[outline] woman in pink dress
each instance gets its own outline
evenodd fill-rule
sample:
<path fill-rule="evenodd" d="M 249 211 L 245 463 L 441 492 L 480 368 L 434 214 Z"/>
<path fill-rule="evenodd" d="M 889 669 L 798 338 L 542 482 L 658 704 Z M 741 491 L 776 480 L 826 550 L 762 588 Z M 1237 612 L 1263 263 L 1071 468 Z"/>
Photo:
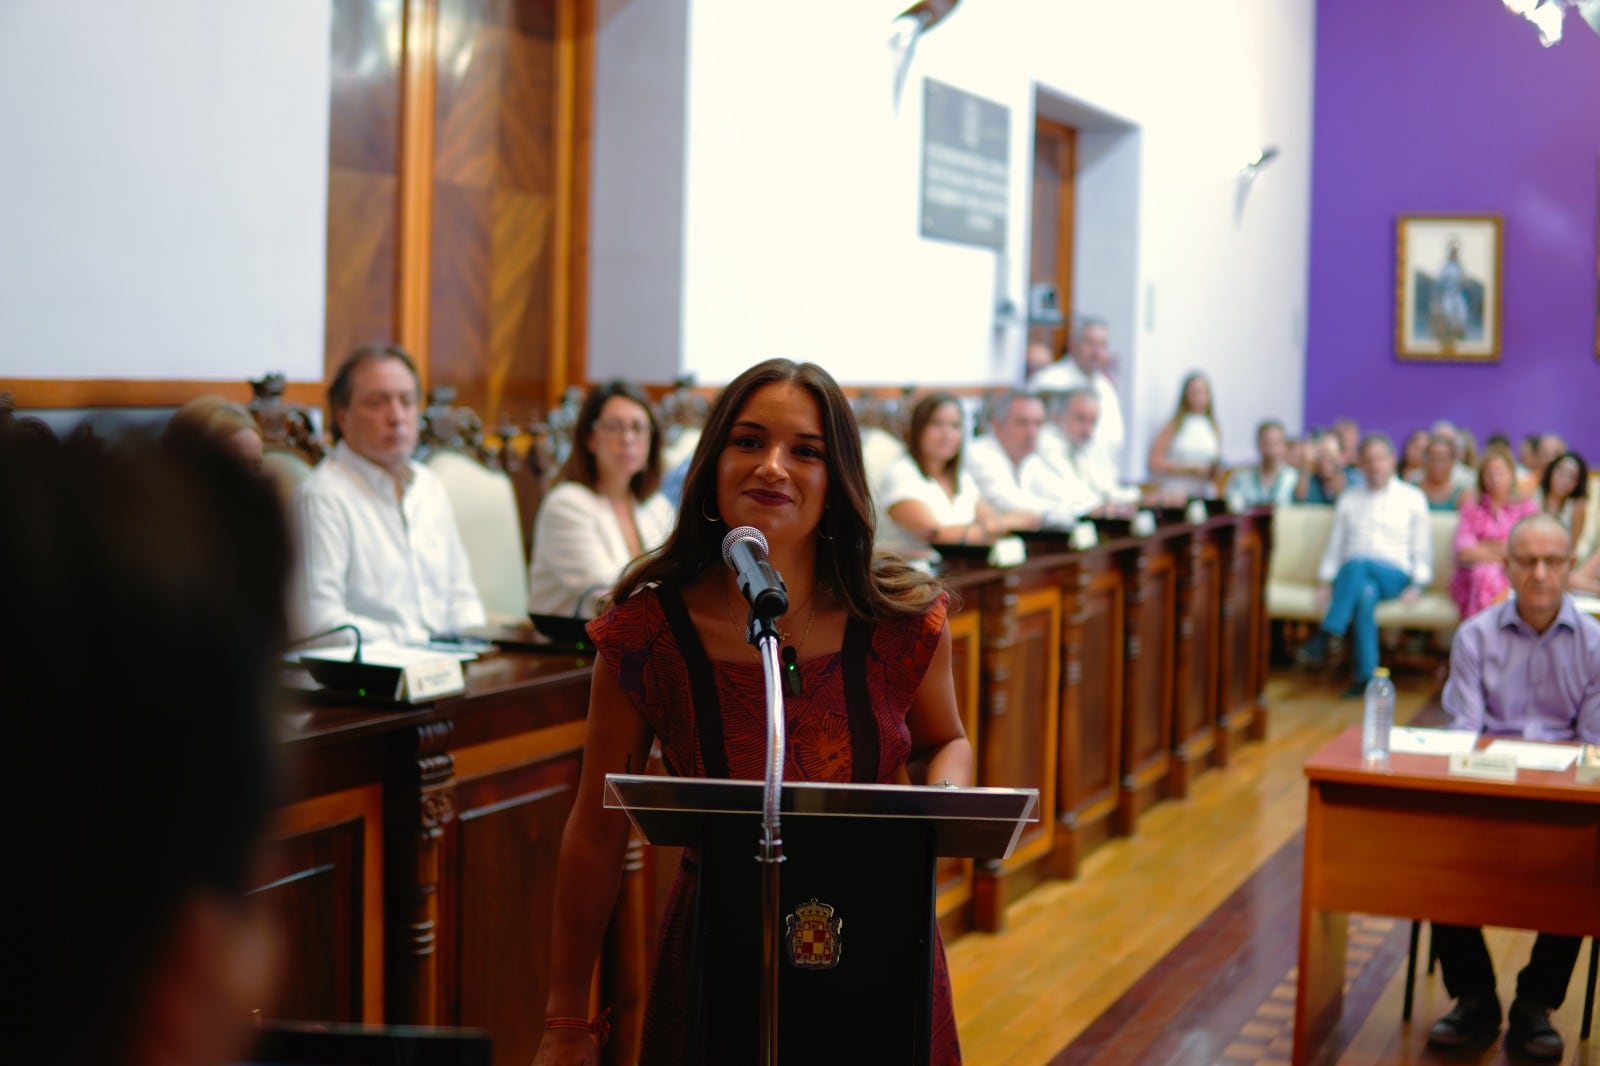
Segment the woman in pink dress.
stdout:
<path fill-rule="evenodd" d="M 1461 508 L 1459 523 L 1454 542 L 1456 565 L 1449 588 L 1464 620 L 1504 597 L 1510 588 L 1505 566 L 1507 536 L 1516 521 L 1538 509 L 1536 500 L 1519 498 L 1516 494 L 1515 461 L 1507 449 L 1494 447 L 1487 450 L 1479 470 L 1477 498 Z"/>

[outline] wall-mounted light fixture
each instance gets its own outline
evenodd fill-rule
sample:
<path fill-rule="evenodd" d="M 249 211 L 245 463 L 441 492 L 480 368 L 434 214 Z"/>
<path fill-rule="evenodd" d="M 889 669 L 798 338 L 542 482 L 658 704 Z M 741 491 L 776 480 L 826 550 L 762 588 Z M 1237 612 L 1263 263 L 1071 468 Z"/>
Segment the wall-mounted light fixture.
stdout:
<path fill-rule="evenodd" d="M 1241 168 L 1237 175 L 1235 209 L 1235 225 L 1241 222 L 1244 209 L 1250 189 L 1262 170 L 1281 153 L 1276 146 L 1263 146 Z"/>

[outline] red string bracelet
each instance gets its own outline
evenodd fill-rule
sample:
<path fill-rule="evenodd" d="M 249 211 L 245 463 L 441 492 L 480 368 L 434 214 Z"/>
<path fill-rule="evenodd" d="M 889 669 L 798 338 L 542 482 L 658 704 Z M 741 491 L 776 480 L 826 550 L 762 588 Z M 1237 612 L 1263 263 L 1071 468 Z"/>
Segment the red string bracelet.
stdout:
<path fill-rule="evenodd" d="M 610 1007 L 603 1009 L 592 1021 L 576 1017 L 553 1017 L 545 1020 L 545 1029 L 571 1028 L 583 1030 L 595 1037 L 599 1046 L 604 1047 L 610 1032 L 609 1018 Z"/>

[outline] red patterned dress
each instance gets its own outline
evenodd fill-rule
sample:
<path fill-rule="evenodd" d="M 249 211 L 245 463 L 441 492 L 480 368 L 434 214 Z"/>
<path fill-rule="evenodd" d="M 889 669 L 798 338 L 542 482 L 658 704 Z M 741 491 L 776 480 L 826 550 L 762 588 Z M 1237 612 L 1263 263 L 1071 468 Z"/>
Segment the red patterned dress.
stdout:
<path fill-rule="evenodd" d="M 677 591 L 645 589 L 588 624 L 601 663 L 612 672 L 657 737 L 668 772 L 675 776 L 760 780 L 764 776 L 766 722 L 764 674 L 754 655 L 746 662 L 709 661 Z M 784 695 L 788 733 L 784 780 L 832 783 L 891 783 L 905 764 L 912 745 L 906 715 L 934 655 L 946 623 L 949 599 L 942 594 L 923 614 L 871 624 L 850 620 L 843 644 L 849 653 L 832 653 L 800 664 L 803 693 Z M 685 873 L 692 856 L 686 855 L 686 868 L 680 868 L 662 925 L 662 941 L 646 1014 L 641 1063 L 650 1066 L 681 1063 L 687 1035 L 688 937 L 694 906 L 695 881 Z M 936 925 L 931 1063 L 941 1066 L 961 1063 L 945 956 Z"/>

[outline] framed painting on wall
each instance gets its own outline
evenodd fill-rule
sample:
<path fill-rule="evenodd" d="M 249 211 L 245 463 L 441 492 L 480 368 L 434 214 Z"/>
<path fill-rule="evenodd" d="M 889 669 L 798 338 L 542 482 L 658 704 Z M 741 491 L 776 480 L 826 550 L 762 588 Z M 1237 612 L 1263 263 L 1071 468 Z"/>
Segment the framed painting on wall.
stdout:
<path fill-rule="evenodd" d="M 1499 360 L 1502 275 L 1502 219 L 1495 215 L 1410 215 L 1400 217 L 1397 228 L 1396 307 L 1396 352 L 1400 359 L 1490 362 Z"/>

